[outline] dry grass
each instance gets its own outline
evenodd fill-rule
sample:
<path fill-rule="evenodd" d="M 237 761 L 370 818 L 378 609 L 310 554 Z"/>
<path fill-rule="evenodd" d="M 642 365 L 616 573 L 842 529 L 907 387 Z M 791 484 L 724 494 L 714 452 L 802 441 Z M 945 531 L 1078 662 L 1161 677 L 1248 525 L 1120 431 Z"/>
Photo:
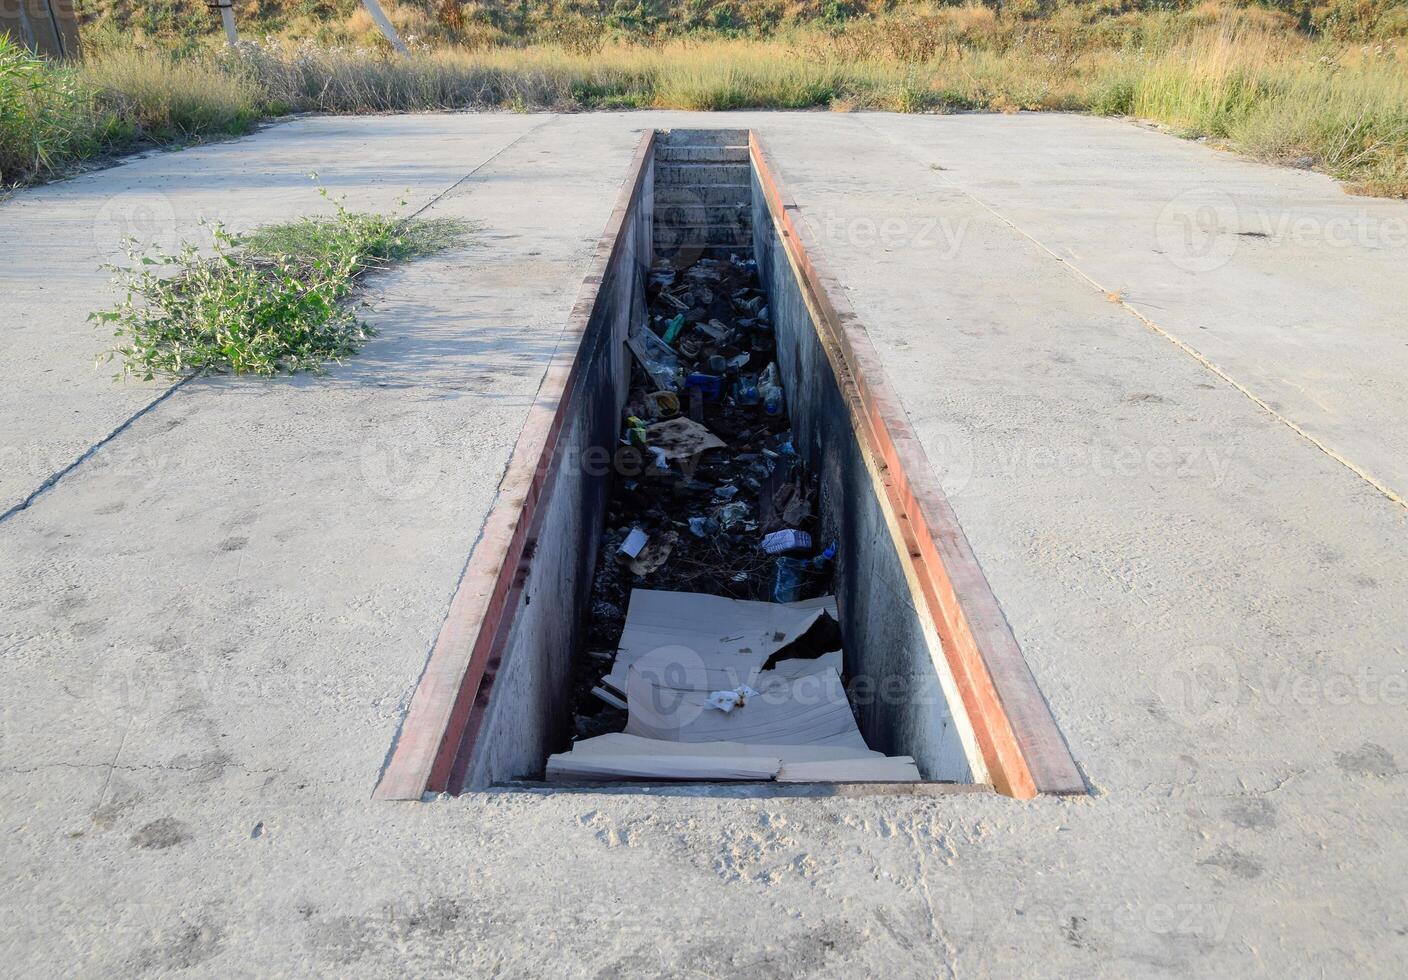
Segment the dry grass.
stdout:
<path fill-rule="evenodd" d="M 369 47 L 245 42 L 236 52 L 173 54 L 120 47 L 98 52 L 81 68 L 81 82 L 138 133 L 221 133 L 239 131 L 251 119 L 292 109 L 345 113 L 494 107 L 515 109 L 676 108 L 710 110 L 753 108 L 875 109 L 905 112 L 1063 110 L 1137 116 L 1165 124 L 1189 136 L 1210 136 L 1261 159 L 1316 165 L 1367 193 L 1408 196 L 1408 49 L 1393 42 L 1351 44 L 1309 39 L 1288 13 L 1206 1 L 1192 9 L 1094 17 L 1089 6 L 1058 6 L 1051 15 L 1028 21 L 977 5 L 954 7 L 910 6 L 897 15 L 833 25 L 814 23 L 773 32 L 770 37 L 687 37 L 645 44 L 563 26 L 554 42 L 507 47 L 482 36 L 470 46 L 415 46 L 411 58 L 390 57 L 373 25 L 354 21 Z M 391 14 L 407 33 L 429 17 L 428 8 L 401 4 Z M 462 8 L 462 31 L 484 28 Z"/>
<path fill-rule="evenodd" d="M 214 133 L 239 134 L 268 112 L 269 104 L 255 78 L 222 70 L 203 60 L 175 60 L 155 52 L 129 50 L 112 52 L 83 64 L 81 73 L 86 83 L 99 93 L 100 101 L 151 138 L 168 141 Z"/>

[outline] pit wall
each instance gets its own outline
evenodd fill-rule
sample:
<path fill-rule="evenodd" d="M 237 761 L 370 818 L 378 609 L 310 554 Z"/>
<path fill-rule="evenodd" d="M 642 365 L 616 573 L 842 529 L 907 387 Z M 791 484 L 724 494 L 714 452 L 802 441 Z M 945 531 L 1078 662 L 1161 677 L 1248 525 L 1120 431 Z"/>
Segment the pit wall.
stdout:
<path fill-rule="evenodd" d="M 769 204 L 767 193 L 756 169 L 751 169 L 753 246 L 761 280 L 768 291 L 778 367 L 787 396 L 795 449 L 818 478 L 821 542 L 838 542 L 835 583 L 843 638 L 845 666 L 861 732 L 870 748 L 892 755 L 911 755 L 925 779 L 958 782 L 986 782 L 967 722 L 950 705 L 961 705 L 946 668 L 939 638 L 916 607 L 901 559 L 905 545 L 892 537 L 882 497 L 857 435 L 857 422 L 832 365 Z"/>
<path fill-rule="evenodd" d="M 575 382 L 557 410 L 562 426 L 554 458 L 547 470 L 556 474 L 550 493 L 539 499 L 520 576 L 522 593 L 516 607 L 505 612 L 510 624 L 501 657 L 486 670 L 466 735 L 456 780 L 465 791 L 541 773 L 546 755 L 562 749 L 570 716 L 570 674 L 581 640 L 582 611 L 587 608 L 613 474 L 609 455 L 618 442 L 620 413 L 629 395 L 631 356 L 625 342 L 631 322 L 645 322 L 644 284 L 652 262 L 654 155 L 647 153 L 621 220 L 613 248 L 597 283 L 589 283 L 578 305 L 587 322 L 573 364 Z"/>

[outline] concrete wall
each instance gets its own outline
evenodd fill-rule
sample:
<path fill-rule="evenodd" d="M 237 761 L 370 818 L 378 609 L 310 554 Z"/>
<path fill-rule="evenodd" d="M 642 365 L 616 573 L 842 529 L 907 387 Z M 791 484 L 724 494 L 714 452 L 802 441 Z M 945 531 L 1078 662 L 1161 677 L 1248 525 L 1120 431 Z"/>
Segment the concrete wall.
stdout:
<path fill-rule="evenodd" d="M 770 295 L 770 310 L 777 341 L 777 361 L 787 395 L 796 449 L 820 479 L 821 541 L 837 541 L 836 586 L 847 669 L 863 735 L 870 747 L 891 754 L 912 755 L 926 779 L 971 782 L 974 777 L 939 676 L 942 655 L 938 638 L 915 609 L 901 562 L 900 551 L 888 528 L 880 499 L 857 439 L 849 405 L 845 400 L 770 214 L 756 173 L 752 174 L 753 242 L 760 275 Z"/>
<path fill-rule="evenodd" d="M 578 649 L 610 490 L 611 470 L 600 454 L 613 451 L 630 382 L 630 354 L 624 342 L 631 322 L 644 322 L 644 282 L 652 259 L 651 228 L 653 163 L 647 163 L 640 191 L 632 201 L 618 243 L 603 279 L 577 357 L 581 378 L 565 408 L 566 426 L 554 464 L 556 479 L 546 501 L 540 503 L 540 525 L 519 607 L 511 612 L 511 631 L 500 662 L 490 666 L 492 684 L 463 784 L 467 791 L 514 778 L 540 776 L 547 753 L 564 749 L 570 715 L 568 698 L 571 666 Z"/>
<path fill-rule="evenodd" d="M 3 0 L 0 4 L 0 33 L 7 33 L 18 43 L 48 57 L 76 59 L 81 55 L 77 18 L 72 0 Z"/>

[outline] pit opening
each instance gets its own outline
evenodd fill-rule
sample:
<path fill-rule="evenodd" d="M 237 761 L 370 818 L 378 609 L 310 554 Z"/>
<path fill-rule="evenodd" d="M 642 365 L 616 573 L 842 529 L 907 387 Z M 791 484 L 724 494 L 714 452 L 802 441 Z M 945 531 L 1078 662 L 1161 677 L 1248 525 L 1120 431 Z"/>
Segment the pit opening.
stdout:
<path fill-rule="evenodd" d="M 746 129 L 706 129 L 645 133 L 556 357 L 377 789 L 381 798 L 417 799 L 427 792 L 542 786 L 562 790 L 581 780 L 635 792 L 634 779 L 693 779 L 691 793 L 713 780 L 747 780 L 746 793 L 932 791 L 988 785 L 1013 796 L 1085 789 L 1004 619 L 858 324 L 810 253 L 760 138 Z M 686 749 L 665 769 L 616 764 L 597 771 L 580 746 L 610 741 L 609 756 L 636 756 L 622 741 L 742 743 L 755 720 L 752 742 L 844 746 L 850 753 L 796 753 L 793 781 L 757 772 L 756 753 L 721 749 L 698 767 Z M 913 761 L 900 784 L 883 779 L 884 766 L 813 764 L 878 755 Z M 805 534 L 773 553 L 760 547 L 764 535 L 778 531 Z M 738 694 L 736 709 L 707 703 L 727 689 Z M 782 701 L 782 723 L 754 706 Z"/>

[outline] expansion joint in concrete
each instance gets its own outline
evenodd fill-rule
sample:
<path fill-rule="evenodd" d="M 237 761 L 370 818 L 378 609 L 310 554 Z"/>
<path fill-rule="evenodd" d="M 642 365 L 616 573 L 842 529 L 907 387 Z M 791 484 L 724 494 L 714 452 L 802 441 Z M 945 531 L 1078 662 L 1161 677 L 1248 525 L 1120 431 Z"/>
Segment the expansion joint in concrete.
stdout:
<path fill-rule="evenodd" d="M 114 440 L 141 418 L 149 413 L 200 374 L 192 374 L 180 380 L 165 390 L 153 400 L 131 415 L 101 439 L 94 443 L 67 465 L 53 473 L 25 498 L 0 515 L 0 524 L 28 508 L 39 498 L 55 486 L 65 477 L 91 458 L 101 449 Z"/>
<path fill-rule="evenodd" d="M 1056 260 L 1074 276 L 1089 285 L 1137 319 L 1149 330 L 1171 343 L 1244 396 L 1268 415 L 1294 432 L 1321 452 L 1350 471 L 1394 503 L 1408 509 L 1408 500 L 1351 460 L 1308 432 L 1305 428 L 1279 412 L 1266 401 L 1230 375 L 1204 354 L 1151 319 L 1122 297 L 1119 292 L 1110 289 L 985 201 L 941 172 L 935 171 L 934 176 L 987 212 L 1004 225 Z M 907 145 L 869 124 L 862 118 L 853 116 L 856 122 L 898 148 L 916 162 L 925 163 Z"/>

